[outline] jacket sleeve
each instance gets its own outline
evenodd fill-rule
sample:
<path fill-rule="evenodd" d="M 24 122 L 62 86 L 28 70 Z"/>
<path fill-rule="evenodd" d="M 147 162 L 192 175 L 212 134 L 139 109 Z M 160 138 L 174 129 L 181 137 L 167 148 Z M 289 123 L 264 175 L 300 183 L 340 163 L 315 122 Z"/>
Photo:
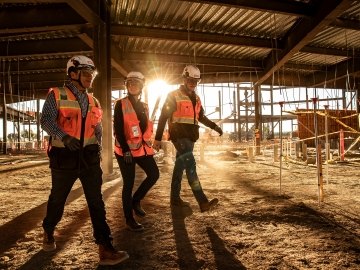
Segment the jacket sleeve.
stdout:
<path fill-rule="evenodd" d="M 43 106 L 42 113 L 40 121 L 42 129 L 46 131 L 49 135 L 61 139 L 67 134 L 59 127 L 57 123 L 58 111 L 54 92 L 52 90 L 48 95 Z"/>
<path fill-rule="evenodd" d="M 202 106 L 201 105 L 199 116 L 199 122 L 205 125 L 205 126 L 210 128 L 213 129 L 217 126 L 214 122 L 207 118 L 205 114 L 204 115 L 204 110 Z"/>
<path fill-rule="evenodd" d="M 114 134 L 122 149 L 123 153 L 130 151 L 130 149 L 127 143 L 126 138 L 124 132 L 124 121 L 123 114 L 121 106 L 121 102 L 122 101 L 118 100 L 115 105 L 114 112 Z"/>
<path fill-rule="evenodd" d="M 176 105 L 175 98 L 170 94 L 169 93 L 164 104 L 162 108 L 160 117 L 159 118 L 157 129 L 156 131 L 155 140 L 160 141 L 162 140 L 163 132 L 164 131 L 167 120 L 171 117 L 173 113 L 176 109 Z"/>
<path fill-rule="evenodd" d="M 102 135 L 103 127 L 102 129 L 102 124 L 101 122 L 97 124 L 95 128 L 95 135 L 98 141 L 98 143 L 101 147 L 102 143 Z"/>

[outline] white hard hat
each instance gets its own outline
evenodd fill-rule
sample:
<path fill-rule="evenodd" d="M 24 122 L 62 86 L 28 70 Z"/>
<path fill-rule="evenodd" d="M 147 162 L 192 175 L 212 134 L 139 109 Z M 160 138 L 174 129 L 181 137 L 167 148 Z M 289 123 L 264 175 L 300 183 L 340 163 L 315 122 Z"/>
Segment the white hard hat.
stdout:
<path fill-rule="evenodd" d="M 140 96 L 143 88 L 145 84 L 145 79 L 144 75 L 140 72 L 134 71 L 130 71 L 132 72 L 129 72 L 125 80 L 125 84 L 128 89 L 129 83 L 129 82 L 134 81 L 139 82 L 141 84 L 140 89 Z M 132 95 L 130 91 L 128 91 L 128 95 Z M 138 92 L 137 95 L 139 94 Z"/>
<path fill-rule="evenodd" d="M 138 81 L 142 84 L 141 88 L 144 87 L 145 83 L 145 79 L 144 75 L 140 72 L 134 71 L 130 71 L 132 72 L 129 72 L 125 80 L 125 86 L 127 83 L 127 81 L 134 80 Z"/>
<path fill-rule="evenodd" d="M 143 83 L 145 82 L 145 78 L 143 74 L 140 72 L 134 71 L 130 71 L 132 72 L 129 72 L 126 78 L 126 80 L 133 79 L 135 79 L 143 82 Z"/>
<path fill-rule="evenodd" d="M 196 66 L 192 65 L 187 65 L 184 69 L 182 75 L 185 78 L 191 78 L 199 80 L 201 79 L 200 72 L 200 71 Z"/>
<path fill-rule="evenodd" d="M 94 64 L 92 60 L 89 58 L 85 56 L 80 55 L 74 56 L 67 62 L 67 67 L 66 71 L 69 76 L 70 71 L 74 71 L 78 69 L 89 69 L 94 70 L 96 69 Z M 72 68 L 73 70 L 68 71 Z"/>

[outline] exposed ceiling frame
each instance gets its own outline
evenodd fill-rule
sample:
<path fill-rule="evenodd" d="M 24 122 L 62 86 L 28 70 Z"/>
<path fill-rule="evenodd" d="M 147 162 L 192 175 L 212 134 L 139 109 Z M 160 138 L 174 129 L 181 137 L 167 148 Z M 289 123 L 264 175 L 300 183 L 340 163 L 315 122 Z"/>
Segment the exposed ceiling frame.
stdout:
<path fill-rule="evenodd" d="M 71 0 L 67 0 L 66 3 L 71 7 L 83 18 L 88 22 L 94 25 L 104 25 L 105 23 L 98 15 L 98 14 L 93 11 L 83 0 L 77 0 L 75 1 Z"/>
<path fill-rule="evenodd" d="M 284 43 L 280 40 L 272 40 L 268 39 L 239 36 L 235 36 L 218 34 L 209 34 L 190 31 L 190 32 L 183 30 L 173 30 L 145 27 L 141 27 L 118 25 L 112 25 L 111 30 L 111 35 L 141 38 L 147 38 L 163 40 L 169 40 L 184 41 L 208 43 L 215 44 L 234 45 L 242 47 L 252 47 L 275 50 L 280 50 L 285 49 Z M 339 56 L 348 56 L 350 52 L 353 55 L 353 50 L 342 50 L 334 48 L 324 48 L 312 46 L 305 46 L 300 50 L 303 52 L 313 53 L 326 55 Z M 277 48 L 273 48 L 273 44 L 277 44 Z M 358 51 L 356 54 L 360 55 Z"/>
<path fill-rule="evenodd" d="M 44 59 L 49 58 L 47 59 L 57 58 L 61 58 L 66 57 L 67 60 L 71 57 L 80 53 L 77 51 L 61 51 L 63 52 L 45 53 L 36 53 L 16 55 L 0 56 L 2 60 L 11 61 L 15 61 L 25 59 L 33 60 L 40 59 Z M 83 51 L 81 52 L 85 55 L 92 55 L 94 51 L 85 50 L 87 51 Z"/>
<path fill-rule="evenodd" d="M 245 68 L 254 70 L 258 69 L 262 70 L 262 65 L 261 61 L 240 59 L 230 59 L 210 57 L 196 57 L 196 64 L 217 66 L 222 67 L 220 66 L 234 67 Z M 139 53 L 126 53 L 126 60 L 131 61 L 137 61 L 138 59 L 142 59 L 142 61 L 152 62 L 175 63 L 181 65 L 189 63 L 189 57 L 186 55 L 173 55 L 161 54 Z"/>
<path fill-rule="evenodd" d="M 310 82 L 310 86 L 313 87 L 319 86 L 323 87 L 324 85 L 335 84 L 336 86 L 336 81 L 340 79 L 345 79 L 349 81 L 351 77 L 358 77 L 360 74 L 360 63 L 359 59 L 350 59 L 346 61 L 345 61 L 333 66 L 326 71 L 326 73 L 319 73 L 317 72 L 310 76 L 306 79 Z M 316 78 L 316 80 L 313 79 Z"/>
<path fill-rule="evenodd" d="M 272 13 L 277 13 L 301 17 L 285 38 L 286 41 L 226 35 L 157 28 L 114 25 L 111 31 L 112 35 L 154 39 L 186 41 L 240 46 L 245 47 L 253 47 L 272 50 L 269 57 L 264 63 L 258 60 L 240 59 L 231 59 L 211 57 L 196 57 L 197 64 L 205 66 L 217 75 L 208 75 L 207 78 L 216 77 L 226 81 L 226 75 L 221 73 L 221 69 L 235 68 L 229 76 L 237 80 L 247 78 L 245 73 L 256 70 L 258 79 L 255 83 L 259 84 L 270 81 L 273 74 L 277 76 L 285 70 L 290 73 L 292 69 L 298 69 L 294 73 L 303 71 L 317 71 L 315 74 L 307 77 L 309 82 L 313 76 L 319 76 L 314 84 L 321 85 L 327 82 L 348 76 L 358 76 L 359 70 L 358 66 L 350 70 L 342 67 L 350 65 L 351 61 L 338 64 L 332 68 L 337 71 L 337 77 L 331 78 L 332 67 L 326 70 L 325 65 L 311 65 L 290 63 L 292 56 L 297 52 L 347 57 L 359 57 L 359 52 L 347 49 L 326 48 L 304 45 L 309 43 L 314 36 L 319 33 L 327 26 L 358 31 L 360 30 L 360 21 L 354 19 L 338 18 L 339 15 L 349 7 L 352 1 L 328 0 L 319 1 L 320 6 L 327 11 L 320 10 L 311 4 L 303 2 L 285 2 L 281 0 L 270 1 L 266 0 L 252 1 L 241 0 L 209 1 L 189 1 L 189 2 L 249 9 Z M 22 45 L 15 46 L 14 50 L 20 49 L 20 55 L 5 55 L 0 58 L 8 62 L 24 59 L 34 59 L 47 55 L 61 59 L 50 59 L 58 62 L 52 66 L 41 69 L 41 65 L 32 71 L 30 67 L 18 74 L 30 80 L 24 82 L 26 84 L 35 82 L 25 73 L 52 71 L 48 76 L 54 76 L 55 81 L 61 73 L 55 76 L 58 66 L 69 55 L 75 55 L 81 53 L 93 54 L 94 41 L 91 27 L 103 23 L 95 11 L 97 1 L 45 0 L 35 0 L 29 2 L 49 4 L 50 3 L 58 4 L 67 7 L 66 11 L 76 12 L 80 15 L 68 22 L 62 20 L 55 22 L 60 25 L 54 25 L 54 20 L 49 20 L 49 14 L 39 19 L 42 24 L 50 26 L 28 25 L 22 28 L 14 28 L 0 29 L 0 44 L 1 50 L 0 54 L 4 54 L 1 40 L 37 34 L 37 33 L 52 36 L 52 32 L 60 31 L 74 32 L 74 36 L 67 39 L 55 38 L 60 44 L 69 44 L 68 49 L 64 46 L 58 46 L 58 55 L 53 51 L 49 49 L 47 53 L 42 54 L 39 49 L 32 53 L 24 47 L 30 46 L 36 49 L 39 43 L 35 42 L 19 41 Z M 170 64 L 178 66 L 189 62 L 189 56 L 145 53 L 130 53 L 122 51 L 116 43 L 112 41 L 111 48 L 111 64 L 114 69 L 113 78 L 117 76 L 121 80 L 132 68 L 145 67 L 151 62 L 162 65 Z M 61 51 L 70 49 L 72 45 L 83 46 L 84 50 L 73 52 Z M 44 48 L 52 44 L 51 38 L 46 39 L 40 38 Z M 24 0 L 15 0 L 10 3 L 24 3 Z M 273 57 L 279 59 L 273 67 Z M 49 8 L 52 14 L 56 14 L 56 9 Z M 276 49 L 271 48 L 275 41 L 277 45 Z M 0 4 L 11 2 L 0 0 Z M 32 18 L 28 17 L 27 22 Z"/>
<path fill-rule="evenodd" d="M 174 30 L 157 28 L 117 25 L 113 24 L 111 28 L 111 34 L 113 35 L 133 37 L 148 38 L 158 39 L 165 40 L 174 40 L 183 41 L 198 42 L 211 43 L 233 45 L 250 47 L 267 48 L 271 48 L 275 41 L 268 39 L 256 38 L 252 37 L 238 36 L 222 34 L 215 34 L 201 33 L 193 31 L 179 30 Z"/>
<path fill-rule="evenodd" d="M 318 2 L 316 7 L 313 7 L 316 11 L 314 15 L 311 19 L 305 18 L 300 19 L 299 21 L 289 33 L 290 33 L 286 38 L 285 49 L 277 55 L 273 51 L 265 63 L 265 71 L 255 84 L 255 86 L 260 85 L 275 72 L 283 66 L 293 55 L 301 50 L 307 44 L 322 30 L 327 26 L 347 9 L 351 6 L 352 1 L 348 0 L 324 0 Z"/>
<path fill-rule="evenodd" d="M 343 29 L 347 29 L 351 30 L 360 31 L 360 20 L 354 19 L 336 18 L 330 25 L 330 26 L 339 28 Z"/>
<path fill-rule="evenodd" d="M 0 29 L 0 35 L 9 34 L 18 34 L 18 37 L 19 36 L 30 33 L 33 34 L 37 32 L 41 33 L 42 32 L 52 32 L 60 30 L 78 31 L 82 31 L 82 29 L 87 28 L 90 26 L 87 24 L 74 24 L 72 25 L 58 25 L 50 26 L 34 27 L 16 28 L 12 28 Z M 3 35 L 1 38 L 5 38 Z M 12 37 L 7 37 L 10 38 Z"/>
<path fill-rule="evenodd" d="M 95 25 L 99 24 L 104 25 L 104 23 L 99 16 L 95 13 L 82 1 L 74 1 L 68 0 L 67 3 L 75 10 L 85 19 L 89 22 Z M 117 70 L 121 75 L 125 77 L 128 73 L 128 71 L 123 65 L 119 63 L 117 59 L 120 54 L 118 50 L 114 44 L 113 45 L 113 41 L 110 48 L 111 50 L 111 66 Z M 90 36 L 91 35 L 89 35 L 85 33 L 80 36 L 78 36 L 92 48 L 94 48 L 94 43 Z"/>

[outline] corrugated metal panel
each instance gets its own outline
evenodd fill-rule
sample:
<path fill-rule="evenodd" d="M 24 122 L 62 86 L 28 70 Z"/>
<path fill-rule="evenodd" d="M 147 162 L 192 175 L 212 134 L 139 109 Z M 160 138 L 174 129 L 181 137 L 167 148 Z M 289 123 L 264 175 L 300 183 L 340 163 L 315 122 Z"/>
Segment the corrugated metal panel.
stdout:
<path fill-rule="evenodd" d="M 201 43 L 181 41 L 175 41 L 159 40 L 147 38 L 136 38 L 122 37 L 116 36 L 118 37 L 113 37 L 113 41 L 117 43 L 119 47 L 129 52 L 138 52 L 159 53 L 163 54 L 168 53 L 182 55 L 194 55 L 194 49 L 195 51 L 195 56 L 212 57 L 220 57 L 234 59 L 240 59 L 244 58 L 257 60 L 266 57 L 270 51 L 270 49 L 264 49 L 256 48 L 235 46 L 207 43 Z"/>
<path fill-rule="evenodd" d="M 360 35 L 359 31 L 348 29 L 342 29 L 334 27 L 328 27 L 322 31 L 313 39 L 309 45 L 314 46 L 329 48 L 336 48 L 350 49 L 360 50 Z M 360 16 L 360 2 L 353 1 L 352 6 L 341 15 L 340 18 L 351 20 L 352 19 L 358 21 Z"/>
<path fill-rule="evenodd" d="M 66 61 L 73 56 L 79 53 L 77 52 L 73 52 L 75 53 L 56 53 L 42 54 L 21 56 L 7 57 L 5 61 L 9 62 L 26 61 L 43 61 L 59 59 L 65 59 Z M 50 72 L 50 68 L 45 70 L 41 70 L 25 71 L 24 73 L 28 72 L 29 73 L 46 73 Z M 93 56 L 93 52 L 91 51 L 83 51 L 82 54 L 86 56 L 91 57 Z M 58 69 L 51 69 L 53 73 L 54 72 Z M 61 68 L 60 71 L 63 72 L 65 68 Z M 16 71 L 15 74 L 17 74 Z"/>
<path fill-rule="evenodd" d="M 21 35 L 6 36 L 2 37 L 0 35 L 0 42 L 9 41 L 9 42 L 16 41 L 37 40 L 55 39 L 62 38 L 69 38 L 76 37 L 81 33 L 80 30 L 66 30 L 61 31 L 57 31 L 33 33 L 26 34 L 22 33 Z"/>
<path fill-rule="evenodd" d="M 347 29 L 342 29 L 329 27 L 323 31 L 318 34 L 312 41 L 309 45 L 313 46 L 329 48 L 344 48 L 360 50 L 360 32 L 358 31 Z"/>
<path fill-rule="evenodd" d="M 305 53 L 299 52 L 294 55 L 290 60 L 290 62 L 295 63 L 300 63 L 312 65 L 330 65 L 338 63 L 343 61 L 347 59 L 347 57 L 337 56 L 324 55 L 316 54 Z"/>
<path fill-rule="evenodd" d="M 242 35 L 267 38 L 282 37 L 292 26 L 296 20 L 296 16 L 291 16 L 258 11 L 248 10 L 222 6 L 170 0 L 157 1 L 153 0 L 149 1 L 134 0 L 130 1 L 124 1 L 116 0 L 112 6 L 112 19 L 114 24 L 155 27 L 164 27 L 172 29 L 187 30 L 212 33 L 236 35 Z"/>
<path fill-rule="evenodd" d="M 162 29 L 186 30 L 203 33 L 219 34 L 267 39 L 276 39 L 280 42 L 299 17 L 287 15 L 220 5 L 172 0 L 150 0 L 146 1 L 136 0 L 123 1 L 119 0 L 113 0 L 112 11 L 112 20 L 114 24 L 142 27 L 148 27 Z M 112 36 L 113 39 L 123 51 L 149 53 L 170 54 L 194 57 L 205 57 L 235 59 L 245 59 L 264 60 L 270 55 L 271 49 L 209 43 L 188 41 L 165 40 L 129 37 L 120 37 Z M 327 27 L 315 37 L 309 45 L 314 47 L 333 48 L 346 48 L 358 50 L 360 45 L 360 36 L 356 30 L 345 30 L 333 27 Z M 319 68 L 340 63 L 348 57 L 315 54 L 298 52 L 290 59 L 288 63 L 319 65 Z M 359 18 L 360 4 L 356 3 L 343 14 L 343 18 Z M 281 70 L 292 73 L 311 74 L 313 70 L 293 68 L 287 68 Z M 309 0 L 300 0 L 299 2 L 309 3 Z"/>
<path fill-rule="evenodd" d="M 360 15 L 360 2 L 358 1 L 354 1 L 352 4 L 351 8 L 350 8 L 343 13 L 341 17 L 341 18 L 354 19 L 358 20 Z"/>
<path fill-rule="evenodd" d="M 2 8 L 13 7 L 22 7 L 37 6 L 40 4 L 35 2 L 37 1 L 28 1 L 28 3 L 22 2 L 16 3 L 14 0 L 14 3 L 0 3 L 0 7 Z M 53 3 L 42 3 L 41 1 L 41 5 L 49 5 L 49 6 Z M 7 1 L 10 2 L 12 1 Z"/>

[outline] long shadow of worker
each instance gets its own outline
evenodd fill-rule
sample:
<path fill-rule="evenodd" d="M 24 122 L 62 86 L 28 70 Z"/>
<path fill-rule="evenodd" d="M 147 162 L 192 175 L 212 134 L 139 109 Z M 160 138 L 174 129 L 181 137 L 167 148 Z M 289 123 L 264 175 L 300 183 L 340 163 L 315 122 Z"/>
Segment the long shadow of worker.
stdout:
<path fill-rule="evenodd" d="M 38 226 L 39 221 L 41 221 L 44 216 L 46 209 L 47 203 L 44 203 L 18 216 L 12 220 L 5 224 L 0 227 L 1 242 L 0 249 L 0 254 L 11 248 L 20 239 L 24 237 L 26 233 Z M 82 188 L 80 187 L 75 189 L 70 193 L 68 198 L 66 204 L 68 204 L 82 196 L 83 192 Z"/>
<path fill-rule="evenodd" d="M 177 262 L 179 266 L 179 269 L 187 270 L 192 269 L 200 269 L 201 265 L 200 266 L 198 262 L 194 250 L 192 246 L 186 229 L 185 222 L 185 218 L 193 214 L 193 210 L 189 207 L 171 207 L 171 211 L 173 224 L 174 235 L 175 237 L 176 247 L 178 258 Z"/>
<path fill-rule="evenodd" d="M 221 270 L 245 270 L 247 269 L 242 263 L 237 260 L 234 256 L 226 247 L 223 241 L 211 227 L 207 227 L 207 232 L 212 245 L 212 250 L 215 257 L 216 269 Z"/>
<path fill-rule="evenodd" d="M 67 236 L 66 239 L 63 237 L 56 238 L 57 248 L 54 252 L 45 252 L 41 250 L 32 256 L 32 258 L 30 259 L 18 269 L 21 270 L 33 270 L 35 265 L 38 270 L 48 267 L 51 263 L 53 257 L 59 252 L 63 250 L 69 237 L 79 231 L 84 224 L 88 221 L 89 217 L 88 207 L 87 206 L 83 209 L 77 212 L 77 218 L 73 220 L 70 224 L 65 225 L 65 228 L 57 231 L 57 234 L 61 236 Z M 107 189 L 103 193 L 103 197 L 104 201 L 114 192 L 118 189 L 118 185 L 114 185 Z M 67 203 L 68 204 L 70 198 L 70 201 L 74 200 L 74 195 L 76 195 L 75 197 L 79 197 L 83 194 L 81 187 L 71 192 L 68 198 Z M 80 194 L 78 194 L 79 190 L 80 188 Z M 75 194 L 72 192 L 76 191 Z"/>

